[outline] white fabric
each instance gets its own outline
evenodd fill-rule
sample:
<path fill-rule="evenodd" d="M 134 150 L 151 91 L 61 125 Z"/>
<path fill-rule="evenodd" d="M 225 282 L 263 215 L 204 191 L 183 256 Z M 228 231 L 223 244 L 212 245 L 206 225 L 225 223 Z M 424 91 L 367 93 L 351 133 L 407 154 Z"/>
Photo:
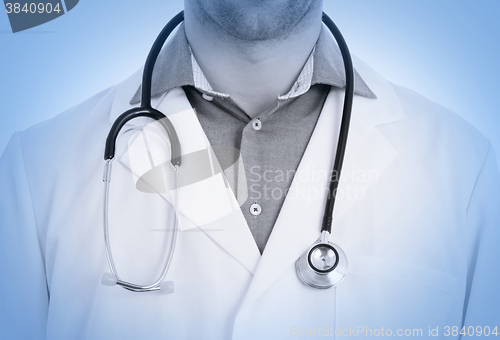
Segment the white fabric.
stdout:
<path fill-rule="evenodd" d="M 336 144 L 332 130 L 338 128 L 343 96 L 342 90 L 332 89 L 291 187 L 291 195 L 286 200 L 262 257 L 239 209 L 203 226 L 194 224 L 180 233 L 167 280 L 175 281 L 175 292 L 169 296 L 158 293 L 132 293 L 121 288 L 100 285 L 102 273 L 108 272 L 102 231 L 103 199 L 103 146 L 113 118 L 129 107 L 128 101 L 140 83 L 140 71 L 118 86 L 105 91 L 52 120 L 13 136 L 0 161 L 0 339 L 288 339 L 310 330 L 349 332 L 360 327 L 376 330 L 423 329 L 423 338 L 429 338 L 428 329 L 439 327 L 440 338 L 446 339 L 443 326 L 494 326 L 499 319 L 498 262 L 500 182 L 494 154 L 487 140 L 457 116 L 413 93 L 389 83 L 358 60 L 355 67 L 377 96 L 377 100 L 356 96 L 340 194 L 335 211 L 332 240 L 343 248 L 349 260 L 349 271 L 344 281 L 335 289 L 317 291 L 299 282 L 293 264 L 319 235 L 326 183 L 321 177 L 332 167 Z M 125 280 L 148 283 L 158 275 L 172 213 L 161 195 L 136 191 L 130 168 L 115 160 L 111 185 L 110 222 L 112 247 L 118 269 Z M 186 99 L 181 90 L 173 90 L 153 103 L 169 116 L 185 109 Z M 360 333 L 356 338 L 365 338 L 368 333 Z"/>

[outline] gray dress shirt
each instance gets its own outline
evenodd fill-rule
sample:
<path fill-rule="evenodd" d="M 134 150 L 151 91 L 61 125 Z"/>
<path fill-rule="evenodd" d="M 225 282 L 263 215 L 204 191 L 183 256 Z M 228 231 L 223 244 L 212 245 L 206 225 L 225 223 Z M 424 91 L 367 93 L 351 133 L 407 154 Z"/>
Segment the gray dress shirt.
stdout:
<path fill-rule="evenodd" d="M 288 93 L 278 97 L 274 106 L 252 119 L 226 94 L 213 91 L 191 52 L 182 26 L 163 50 L 154 69 L 152 97 L 158 96 L 175 87 L 183 87 L 188 99 L 195 110 L 201 125 L 223 169 L 232 166 L 243 170 L 236 173 L 228 174 L 228 181 L 239 203 L 259 250 L 263 252 L 289 188 L 317 121 L 331 86 L 343 88 L 345 84 L 342 58 L 334 41 L 326 29 L 322 30 L 314 50 L 295 83 Z M 355 71 L 355 94 L 375 99 L 374 94 Z M 140 100 L 140 88 L 130 102 L 134 104 Z"/>

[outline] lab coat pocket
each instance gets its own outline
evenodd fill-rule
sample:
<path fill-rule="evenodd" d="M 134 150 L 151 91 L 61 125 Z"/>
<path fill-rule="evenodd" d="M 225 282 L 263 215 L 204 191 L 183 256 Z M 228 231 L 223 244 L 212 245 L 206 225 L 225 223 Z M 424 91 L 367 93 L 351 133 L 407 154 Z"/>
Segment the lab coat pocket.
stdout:
<path fill-rule="evenodd" d="M 429 328 L 433 329 L 447 325 L 453 322 L 459 322 L 461 311 L 460 300 L 462 302 L 460 280 L 451 274 L 420 264 L 418 260 L 406 262 L 379 257 L 364 256 L 350 258 L 350 271 L 346 278 L 338 288 L 337 295 L 337 306 L 338 324 L 342 327 L 356 327 L 360 326 L 370 329 L 379 329 L 383 327 L 393 331 L 411 329 L 421 330 L 424 337 L 428 336 Z"/>

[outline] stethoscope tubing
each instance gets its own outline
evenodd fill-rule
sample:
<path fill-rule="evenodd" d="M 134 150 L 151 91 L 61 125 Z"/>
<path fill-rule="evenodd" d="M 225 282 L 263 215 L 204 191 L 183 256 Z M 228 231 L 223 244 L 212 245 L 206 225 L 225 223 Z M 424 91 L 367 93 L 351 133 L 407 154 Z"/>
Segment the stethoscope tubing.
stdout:
<path fill-rule="evenodd" d="M 136 292 L 145 292 L 159 290 L 159 284 L 164 280 L 170 266 L 175 247 L 178 230 L 178 219 L 176 215 L 172 237 L 170 239 L 170 245 L 168 253 L 166 254 L 164 266 L 158 279 L 153 284 L 147 285 L 138 285 L 127 281 L 121 280 L 115 265 L 112 254 L 109 233 L 109 196 L 112 168 L 112 160 L 107 160 L 103 178 L 105 184 L 104 193 L 104 235 L 106 251 L 106 255 L 111 273 L 115 276 L 117 281 L 116 284 L 120 285 L 126 289 Z M 174 179 L 175 197 L 173 203 L 174 210 L 176 213 L 179 202 L 178 178 L 179 176 L 178 167 L 174 167 Z"/>
<path fill-rule="evenodd" d="M 104 233 L 107 257 L 109 266 L 119 285 L 130 290 L 140 292 L 158 290 L 160 284 L 168 272 L 174 249 L 177 235 L 178 223 L 177 218 L 171 241 L 171 246 L 164 267 L 158 280 L 150 285 L 143 286 L 124 281 L 119 278 L 112 256 L 109 235 L 108 219 L 109 189 L 111 174 L 111 165 L 115 155 L 116 141 L 121 130 L 128 121 L 140 117 L 148 117 L 160 122 L 169 137 L 171 149 L 171 163 L 175 170 L 175 191 L 178 196 L 178 169 L 181 165 L 181 147 L 177 133 L 173 125 L 165 115 L 151 106 L 151 99 L 152 77 L 155 64 L 162 48 L 171 33 L 184 20 L 184 14 L 182 10 L 168 22 L 155 40 L 149 53 L 144 68 L 141 89 L 141 103 L 139 107 L 130 109 L 118 117 L 113 124 L 106 140 L 104 156 L 106 163 L 105 172 L 104 227 Z M 338 28 L 324 12 L 321 19 L 333 35 L 340 49 L 344 64 L 346 84 L 341 123 L 333 169 L 329 183 L 329 187 L 321 229 L 322 236 L 331 234 L 335 201 L 347 143 L 354 93 L 354 72 L 352 60 L 346 43 Z M 178 197 L 176 197 L 175 204 L 178 204 Z"/>
<path fill-rule="evenodd" d="M 336 40 L 342 55 L 344 65 L 346 82 L 345 89 L 345 93 L 341 124 L 338 140 L 335 160 L 330 180 L 329 189 L 325 209 L 321 231 L 327 231 L 330 235 L 333 221 L 333 216 L 336 194 L 338 188 L 347 142 L 354 95 L 354 70 L 351 56 L 346 42 L 338 28 L 330 18 L 323 12 L 322 20 L 334 36 Z"/>

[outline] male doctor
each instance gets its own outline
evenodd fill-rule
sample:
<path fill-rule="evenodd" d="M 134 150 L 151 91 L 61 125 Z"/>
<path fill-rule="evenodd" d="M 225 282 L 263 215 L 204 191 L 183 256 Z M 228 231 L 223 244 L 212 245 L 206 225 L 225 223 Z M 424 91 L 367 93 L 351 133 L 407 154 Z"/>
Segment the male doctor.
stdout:
<path fill-rule="evenodd" d="M 322 0 L 185 0 L 185 21 L 163 49 L 155 68 L 152 91 L 154 106 L 168 116 L 177 128 L 184 155 L 205 150 L 210 156 L 208 163 L 194 162 L 201 168 L 210 164 L 211 174 L 185 184 L 180 190 L 177 244 L 166 279 L 176 284 L 172 295 L 159 292 L 139 293 L 101 284 L 102 273 L 109 272 L 102 228 L 103 204 L 102 157 L 106 135 L 117 116 L 140 102 L 141 71 L 51 120 L 13 135 L 0 160 L 0 339 L 287 339 L 305 336 L 352 337 L 405 336 L 427 338 L 460 338 L 472 326 L 475 336 L 497 333 L 500 325 L 499 272 L 500 181 L 495 156 L 489 141 L 455 114 L 406 89 L 389 83 L 364 63 L 355 58 L 355 94 L 350 133 L 330 240 L 345 250 L 349 265 L 347 277 L 335 288 L 321 290 L 308 287 L 296 276 L 295 262 L 319 236 L 328 177 L 335 155 L 345 84 L 342 59 L 333 39 L 321 24 Z M 130 122 L 121 153 L 114 162 L 109 208 L 110 240 L 116 266 L 123 280 L 145 284 L 155 280 L 162 268 L 167 236 L 172 234 L 171 189 L 146 190 L 140 183 L 148 181 L 149 162 L 141 162 L 140 152 L 148 121 Z"/>

